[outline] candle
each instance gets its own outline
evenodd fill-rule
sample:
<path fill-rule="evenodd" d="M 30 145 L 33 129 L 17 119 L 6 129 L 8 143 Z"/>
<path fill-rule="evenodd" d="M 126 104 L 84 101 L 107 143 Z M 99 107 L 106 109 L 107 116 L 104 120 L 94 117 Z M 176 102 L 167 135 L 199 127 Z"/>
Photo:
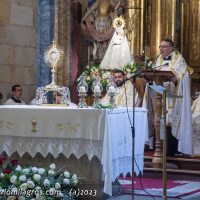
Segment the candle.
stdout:
<path fill-rule="evenodd" d="M 114 93 L 115 91 L 115 90 L 114 86 L 110 86 L 109 89 L 109 93 Z"/>
<path fill-rule="evenodd" d="M 100 86 L 99 85 L 95 85 L 94 88 L 94 92 L 100 92 Z"/>
<path fill-rule="evenodd" d="M 80 86 L 79 91 L 82 92 L 86 92 L 86 90 L 84 86 Z"/>

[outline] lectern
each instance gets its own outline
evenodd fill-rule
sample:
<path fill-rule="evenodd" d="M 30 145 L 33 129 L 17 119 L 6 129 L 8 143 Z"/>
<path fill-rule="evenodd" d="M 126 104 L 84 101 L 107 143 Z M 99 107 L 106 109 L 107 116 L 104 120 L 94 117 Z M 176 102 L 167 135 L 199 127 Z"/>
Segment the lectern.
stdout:
<path fill-rule="evenodd" d="M 160 137 L 160 122 L 162 111 L 162 96 L 160 93 L 156 93 L 156 97 L 155 116 L 155 138 L 156 139 L 155 146 L 155 151 L 153 155 L 153 161 L 152 159 L 153 167 L 158 168 L 162 168 L 163 156 L 162 151 L 163 153 L 163 146 Z M 170 71 L 159 71 L 155 70 L 157 71 L 143 71 L 143 75 L 146 80 L 149 81 L 153 81 L 157 84 L 155 85 L 163 85 L 163 82 L 170 81 L 174 76 L 174 74 Z"/>

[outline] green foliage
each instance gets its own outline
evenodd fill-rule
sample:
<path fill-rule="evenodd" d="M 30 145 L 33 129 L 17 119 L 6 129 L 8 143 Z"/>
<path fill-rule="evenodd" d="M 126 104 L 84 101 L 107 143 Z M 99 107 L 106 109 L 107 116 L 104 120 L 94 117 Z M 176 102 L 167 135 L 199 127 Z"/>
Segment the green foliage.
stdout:
<path fill-rule="evenodd" d="M 131 63 L 133 64 L 128 64 L 124 66 L 123 70 L 125 74 L 133 74 L 140 70 L 139 64 L 138 66 L 136 63 Z"/>
<path fill-rule="evenodd" d="M 94 65 L 96 66 L 90 65 L 92 66 L 87 66 L 85 71 L 81 74 L 77 80 L 78 82 L 80 81 L 80 77 L 83 75 L 85 75 L 87 84 L 88 84 L 88 85 L 90 89 L 96 77 L 100 77 L 102 86 L 103 86 L 103 89 L 105 92 L 106 88 L 106 87 L 108 83 L 109 78 L 111 75 L 111 71 L 108 71 L 102 70 L 98 67 L 100 66 Z"/>

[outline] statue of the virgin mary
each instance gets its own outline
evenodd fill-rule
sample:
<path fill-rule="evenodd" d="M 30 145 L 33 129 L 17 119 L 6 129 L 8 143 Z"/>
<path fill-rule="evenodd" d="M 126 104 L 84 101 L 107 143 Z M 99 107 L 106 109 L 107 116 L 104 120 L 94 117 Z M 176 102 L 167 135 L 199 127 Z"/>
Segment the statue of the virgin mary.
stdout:
<path fill-rule="evenodd" d="M 115 31 L 110 42 L 103 59 L 102 60 L 100 64 L 100 68 L 106 70 L 120 69 L 122 70 L 125 65 L 135 63 L 135 62 L 131 53 L 129 43 L 124 31 L 125 21 L 122 17 L 118 17 L 113 20 L 113 26 L 115 29 Z"/>

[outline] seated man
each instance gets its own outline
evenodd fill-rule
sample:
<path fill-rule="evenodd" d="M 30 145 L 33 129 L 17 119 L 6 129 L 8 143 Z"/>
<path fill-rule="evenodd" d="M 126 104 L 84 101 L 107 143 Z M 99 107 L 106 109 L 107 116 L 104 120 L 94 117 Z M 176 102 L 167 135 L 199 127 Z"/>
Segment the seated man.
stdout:
<path fill-rule="evenodd" d="M 26 105 L 26 104 L 23 100 L 22 102 L 21 96 L 22 98 L 22 91 L 23 91 L 21 86 L 17 84 L 13 86 L 12 89 L 12 96 L 3 104 L 8 105 Z"/>
<path fill-rule="evenodd" d="M 132 107 L 133 105 L 133 92 L 134 88 L 133 85 L 130 80 L 126 81 L 125 80 L 125 75 L 123 71 L 119 70 L 114 70 L 113 73 L 114 80 L 117 87 L 117 93 L 115 97 L 115 102 L 117 107 Z M 141 99 L 138 94 L 136 90 L 135 91 L 135 105 L 136 107 L 140 106 L 141 100 Z M 110 98 L 107 93 L 104 98 L 101 101 L 102 104 L 109 104 L 110 100 Z"/>

